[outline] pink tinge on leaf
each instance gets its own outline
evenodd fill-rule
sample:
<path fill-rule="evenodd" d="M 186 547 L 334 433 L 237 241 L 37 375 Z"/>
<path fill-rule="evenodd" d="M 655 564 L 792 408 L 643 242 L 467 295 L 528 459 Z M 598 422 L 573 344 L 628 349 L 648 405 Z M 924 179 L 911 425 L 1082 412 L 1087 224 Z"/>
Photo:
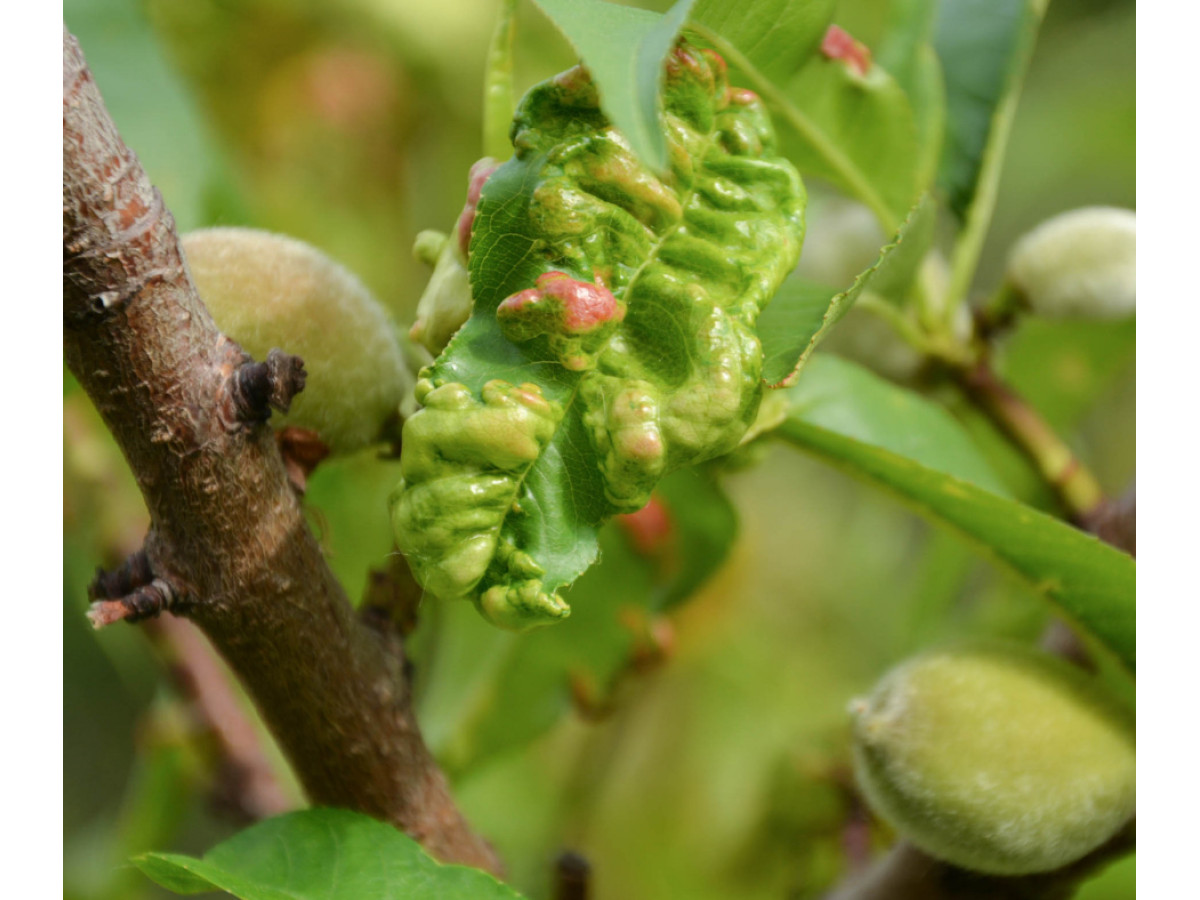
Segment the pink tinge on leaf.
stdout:
<path fill-rule="evenodd" d="M 743 88 L 735 88 L 731 87 L 728 91 L 728 102 L 738 105 L 750 105 L 754 103 L 758 100 L 758 96 L 754 91 Z"/>
<path fill-rule="evenodd" d="M 579 281 L 562 272 L 552 271 L 539 276 L 536 283 L 537 287 L 545 296 L 554 298 L 561 304 L 563 329 L 569 334 L 579 334 L 588 332 L 611 320 L 623 319 L 623 311 L 610 291 L 601 284 Z"/>
<path fill-rule="evenodd" d="M 536 288 L 529 288 L 507 297 L 499 306 L 498 314 L 502 316 L 506 314 L 518 314 L 527 306 L 536 304 L 542 297 L 541 291 Z"/>
<path fill-rule="evenodd" d="M 820 50 L 827 58 L 844 61 L 849 69 L 859 76 L 866 75 L 871 65 L 871 53 L 866 45 L 856 40 L 846 30 L 831 24 L 822 40 Z"/>
<path fill-rule="evenodd" d="M 704 65 L 698 51 L 688 45 L 678 44 L 667 59 L 667 68 L 669 73 L 677 73 L 686 69 L 697 75 L 704 75 Z"/>
<path fill-rule="evenodd" d="M 728 66 L 722 55 L 716 51 L 705 47 L 702 52 L 708 59 L 713 69 L 723 76 L 728 70 Z"/>
<path fill-rule="evenodd" d="M 461 213 L 456 226 L 458 241 L 464 257 L 467 255 L 476 211 L 481 194 L 482 188 L 487 179 L 499 166 L 498 161 L 490 157 L 485 157 L 474 163 L 470 169 L 468 195 L 465 205 Z"/>
<path fill-rule="evenodd" d="M 642 556 L 651 558 L 661 556 L 669 547 L 674 537 L 674 525 L 670 511 L 663 500 L 656 493 L 645 506 L 636 512 L 617 516 L 615 520 L 625 533 L 634 550 Z"/>

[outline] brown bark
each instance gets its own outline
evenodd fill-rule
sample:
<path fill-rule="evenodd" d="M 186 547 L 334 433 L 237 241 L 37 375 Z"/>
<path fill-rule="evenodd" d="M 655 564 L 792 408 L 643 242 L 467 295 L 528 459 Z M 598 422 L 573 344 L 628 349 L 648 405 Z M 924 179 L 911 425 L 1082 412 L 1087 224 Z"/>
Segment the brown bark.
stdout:
<path fill-rule="evenodd" d="M 500 870 L 492 849 L 471 831 L 451 799 L 445 779 L 422 741 L 412 711 L 401 661 L 359 622 L 308 529 L 269 427 L 245 414 L 245 367 L 250 361 L 237 344 L 220 334 L 191 283 L 170 214 L 131 151 L 121 142 L 74 38 L 64 30 L 63 233 L 64 346 L 69 367 L 97 407 L 135 474 L 152 519 L 144 550 L 155 578 L 171 587 L 171 609 L 198 624 L 246 687 L 314 803 L 359 810 L 401 827 L 441 859 Z"/>

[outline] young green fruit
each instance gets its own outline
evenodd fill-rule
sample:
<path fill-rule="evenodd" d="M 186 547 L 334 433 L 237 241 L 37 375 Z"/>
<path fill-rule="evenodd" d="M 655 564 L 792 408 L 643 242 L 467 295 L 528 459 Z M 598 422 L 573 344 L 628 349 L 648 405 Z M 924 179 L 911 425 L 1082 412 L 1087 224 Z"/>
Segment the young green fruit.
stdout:
<path fill-rule="evenodd" d="M 1067 212 L 1046 221 L 1018 241 L 1009 258 L 1007 277 L 1009 284 L 1036 314 L 1049 318 L 1118 318 L 1135 312 L 1136 288 L 1136 251 L 1135 212 L 1123 208 L 1090 207 Z"/>
<path fill-rule="evenodd" d="M 292 427 L 314 431 L 333 453 L 350 453 L 382 439 L 413 381 L 386 311 L 354 275 L 315 248 L 293 238 L 252 229 L 227 227 L 201 230 L 183 236 L 182 243 L 194 283 L 219 328 L 258 360 L 275 347 L 303 358 L 307 375 L 305 390 L 295 398 L 288 413 L 273 424 L 275 428 Z"/>
<path fill-rule="evenodd" d="M 1051 870 L 1072 863 L 1104 843 L 1133 815 L 1135 807 L 1135 745 L 1132 718 L 1107 700 L 1087 674 L 1065 662 L 1027 648 L 998 645 L 967 645 L 922 655 L 891 671 L 867 698 L 853 701 L 854 758 L 857 777 L 873 809 L 918 847 L 960 867 L 997 875 L 1017 875 Z"/>

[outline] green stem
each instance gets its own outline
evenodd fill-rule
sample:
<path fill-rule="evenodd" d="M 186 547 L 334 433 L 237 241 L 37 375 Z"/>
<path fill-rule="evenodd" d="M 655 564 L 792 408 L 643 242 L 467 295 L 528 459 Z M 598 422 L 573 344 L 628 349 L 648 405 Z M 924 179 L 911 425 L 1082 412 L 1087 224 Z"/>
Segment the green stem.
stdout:
<path fill-rule="evenodd" d="M 710 44 L 731 63 L 746 74 L 757 91 L 775 110 L 826 162 L 839 176 L 847 188 L 872 210 L 887 233 L 894 234 L 901 223 L 868 180 L 864 172 L 834 144 L 822 130 L 787 98 L 775 84 L 759 72 L 755 66 L 731 43 L 705 26 L 692 22 L 687 26 Z"/>
<path fill-rule="evenodd" d="M 483 155 L 505 160 L 511 154 L 509 133 L 514 111 L 513 44 L 516 0 L 501 0 L 499 14 L 491 40 L 485 70 L 483 114 Z"/>
<path fill-rule="evenodd" d="M 982 159 L 974 198 L 968 210 L 965 224 L 954 247 L 947 308 L 947 314 L 967 299 L 996 204 L 1004 157 L 1014 120 L 1020 93 L 1047 0 L 1034 0 L 1029 5 L 1028 18 L 1024 25 L 1003 99 L 995 110 Z"/>
<path fill-rule="evenodd" d="M 985 357 L 973 365 L 955 369 L 955 378 L 970 399 L 1032 462 L 1044 480 L 1054 491 L 1072 520 L 1079 524 L 1089 521 L 1105 502 L 1104 494 L 1096 479 L 1066 444 L 1035 410 L 997 375 Z"/>
<path fill-rule="evenodd" d="M 923 355 L 935 358 L 953 366 L 964 366 L 975 360 L 971 351 L 960 342 L 949 339 L 942 334 L 927 332 L 904 313 L 903 309 L 874 293 L 865 290 L 856 301 L 856 306 L 888 323 L 901 339 Z"/>

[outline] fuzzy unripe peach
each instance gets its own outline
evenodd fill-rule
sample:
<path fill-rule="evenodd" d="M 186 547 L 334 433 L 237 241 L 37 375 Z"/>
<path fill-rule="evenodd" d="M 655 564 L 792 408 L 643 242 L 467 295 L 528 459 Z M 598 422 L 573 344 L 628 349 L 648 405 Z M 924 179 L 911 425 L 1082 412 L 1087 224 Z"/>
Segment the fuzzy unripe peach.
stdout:
<path fill-rule="evenodd" d="M 1007 271 L 1007 281 L 1035 314 L 1048 318 L 1118 318 L 1134 313 L 1136 301 L 1136 243 L 1135 214 L 1132 210 L 1104 207 L 1088 207 L 1066 212 L 1046 221 L 1020 239 L 1011 251 Z"/>
<path fill-rule="evenodd" d="M 890 672 L 867 698 L 853 702 L 855 772 L 872 808 L 910 841 L 933 856 L 967 869 L 998 875 L 1019 875 L 1056 869 L 1080 859 L 1112 837 L 1133 816 L 1135 805 L 1135 745 L 1132 717 L 1109 701 L 1089 675 L 1061 660 L 1020 646 L 969 644 L 920 655 Z"/>
<path fill-rule="evenodd" d="M 275 347 L 303 358 L 307 375 L 305 389 L 293 401 L 288 414 L 271 420 L 275 428 L 291 426 L 312 431 L 335 453 L 349 453 L 381 440 L 413 383 L 392 324 L 385 310 L 356 276 L 312 246 L 293 238 L 249 228 L 221 227 L 184 234 L 182 243 L 191 275 L 201 297 L 220 329 L 258 360 Z"/>

